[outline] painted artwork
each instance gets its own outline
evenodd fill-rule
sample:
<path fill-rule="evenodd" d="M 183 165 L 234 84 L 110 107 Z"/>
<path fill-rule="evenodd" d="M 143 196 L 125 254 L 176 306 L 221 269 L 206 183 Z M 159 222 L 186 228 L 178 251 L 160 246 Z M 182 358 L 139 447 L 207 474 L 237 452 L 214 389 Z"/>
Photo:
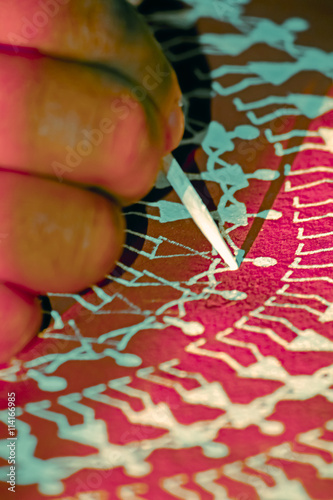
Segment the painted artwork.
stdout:
<path fill-rule="evenodd" d="M 330 2 L 307 2 L 292 0 L 273 3 L 256 0 L 186 0 L 181 3 L 145 1 L 140 7 L 176 70 L 182 87 L 186 129 L 183 141 L 174 154 L 207 207 L 241 267 L 231 272 L 197 227 L 164 176 L 160 176 L 153 191 L 142 201 L 126 209 L 127 239 L 122 258 L 105 280 L 80 294 L 49 296 L 54 299 L 68 300 L 68 309 L 62 314 L 53 309 L 48 329 L 0 371 L 2 395 L 16 391 L 17 462 L 16 493 L 21 500 L 174 500 L 329 500 L 333 498 L 333 210 L 333 48 L 330 35 L 333 10 Z M 8 499 L 8 455 L 7 408 L 0 412 L 0 498 Z"/>

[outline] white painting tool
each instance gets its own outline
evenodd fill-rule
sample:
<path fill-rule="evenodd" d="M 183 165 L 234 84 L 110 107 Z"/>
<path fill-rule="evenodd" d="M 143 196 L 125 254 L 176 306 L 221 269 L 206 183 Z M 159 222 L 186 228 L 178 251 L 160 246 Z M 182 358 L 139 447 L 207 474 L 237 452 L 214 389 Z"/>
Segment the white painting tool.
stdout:
<path fill-rule="evenodd" d="M 196 224 L 205 236 L 222 258 L 228 265 L 231 270 L 238 270 L 238 265 L 235 258 L 232 254 L 219 231 L 217 226 L 214 221 L 207 208 L 185 174 L 175 158 L 170 154 L 163 158 L 163 170 L 169 182 L 190 214 Z"/>

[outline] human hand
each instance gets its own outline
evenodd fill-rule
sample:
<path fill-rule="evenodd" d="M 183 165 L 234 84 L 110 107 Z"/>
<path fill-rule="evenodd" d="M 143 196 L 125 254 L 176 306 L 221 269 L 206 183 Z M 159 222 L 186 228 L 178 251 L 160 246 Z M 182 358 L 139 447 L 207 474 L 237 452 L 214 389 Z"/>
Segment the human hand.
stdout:
<path fill-rule="evenodd" d="M 0 362 L 7 360 L 21 349 L 39 330 L 42 318 L 38 296 L 47 292 L 76 292 L 100 280 L 110 270 L 121 253 L 124 239 L 124 221 L 120 206 L 134 202 L 149 192 L 157 174 L 161 158 L 177 146 L 183 134 L 183 117 L 179 104 L 181 95 L 176 76 L 142 18 L 123 0 L 24 0 L 0 0 L 0 65 L 0 302 Z M 105 197 L 86 188 L 99 187 L 112 196 Z"/>

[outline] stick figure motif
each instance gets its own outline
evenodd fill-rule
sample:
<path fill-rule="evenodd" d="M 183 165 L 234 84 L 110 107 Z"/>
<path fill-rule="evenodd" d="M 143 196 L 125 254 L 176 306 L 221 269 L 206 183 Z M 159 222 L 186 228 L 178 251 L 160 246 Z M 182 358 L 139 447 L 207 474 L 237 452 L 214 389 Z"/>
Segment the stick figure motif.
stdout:
<path fill-rule="evenodd" d="M 149 19 L 155 22 L 160 22 L 184 29 L 191 27 L 202 17 L 216 19 L 233 25 L 239 29 L 246 25 L 241 16 L 243 12 L 243 6 L 251 1 L 249 0 L 211 0 L 208 2 L 204 2 L 201 0 L 184 0 L 183 3 L 187 4 L 190 8 L 173 11 L 169 11 L 157 12 L 148 17 Z"/>
<path fill-rule="evenodd" d="M 240 98 L 235 98 L 233 101 L 238 111 L 248 111 L 247 116 L 251 122 L 256 125 L 261 125 L 281 116 L 289 116 L 294 115 L 296 116 L 303 115 L 310 119 L 316 118 L 328 112 L 333 110 L 333 97 L 305 94 L 290 93 L 286 96 L 271 96 L 255 101 L 247 103 L 242 102 Z M 252 110 L 255 109 L 259 109 L 271 105 L 275 106 L 280 104 L 294 107 L 281 107 L 272 112 L 258 118 Z"/>
<path fill-rule="evenodd" d="M 318 48 L 297 46 L 291 47 L 289 42 L 289 51 L 296 60 L 285 62 L 251 61 L 244 65 L 223 65 L 213 70 L 206 74 L 197 71 L 196 75 L 200 80 L 221 78 L 223 76 L 232 74 L 247 75 L 244 79 L 237 83 L 227 87 L 223 87 L 219 82 L 215 81 L 212 84 L 212 89 L 219 95 L 225 96 L 234 94 L 255 85 L 267 84 L 268 83 L 277 86 L 283 84 L 300 72 L 305 71 L 317 71 L 329 78 L 333 78 L 333 53 L 328 53 Z"/>
<path fill-rule="evenodd" d="M 234 196 L 236 192 L 248 186 L 251 178 L 263 180 L 273 180 L 277 178 L 279 174 L 268 169 L 258 169 L 253 173 L 249 174 L 245 174 L 241 166 L 237 164 L 231 164 L 220 158 L 224 153 L 235 149 L 234 139 L 251 140 L 257 138 L 260 133 L 258 128 L 248 125 L 243 125 L 237 126 L 233 131 L 228 131 L 218 122 L 212 121 L 209 125 L 203 140 L 200 136 L 201 146 L 208 156 L 207 165 L 207 171 L 197 174 L 188 174 L 189 180 L 202 180 L 215 182 L 219 184 L 223 193 L 218 205 L 216 215 L 220 222 L 221 229 L 225 222 L 229 222 L 237 226 L 244 226 L 248 224 L 248 217 L 254 216 L 248 214 L 244 203 L 238 201 Z M 257 215 L 266 217 L 266 214 Z"/>
<path fill-rule="evenodd" d="M 290 18 L 280 25 L 269 19 L 253 18 L 246 18 L 247 25 L 245 29 L 242 29 L 243 33 L 237 34 L 206 33 L 193 37 L 177 37 L 168 42 L 163 44 L 163 48 L 168 51 L 168 57 L 173 61 L 177 61 L 187 59 L 202 54 L 238 56 L 256 44 L 264 43 L 274 48 L 282 50 L 294 57 L 298 57 L 300 49 L 295 46 L 295 42 L 298 32 L 308 29 L 308 23 L 304 19 L 298 18 Z M 181 43 L 198 43 L 201 47 L 177 54 L 173 54 L 169 49 Z M 208 76 L 198 70 L 197 74 L 200 79 L 206 79 Z M 215 74 L 214 72 L 209 73 L 209 77 L 220 73 L 217 69 Z M 227 66 L 230 68 L 235 68 L 235 66 Z"/>
<path fill-rule="evenodd" d="M 283 156 L 303 151 L 316 149 L 321 151 L 333 153 L 333 129 L 328 127 L 319 127 L 317 131 L 313 130 L 305 131 L 307 130 L 298 130 L 296 129 L 286 133 L 277 135 L 273 135 L 271 130 L 267 129 L 265 132 L 266 137 L 269 142 L 274 144 L 275 152 L 277 156 Z M 322 139 L 321 143 L 312 141 L 304 142 L 300 145 L 288 148 L 284 148 L 280 141 L 284 141 L 296 137 L 309 139 L 313 137 Z"/>
<path fill-rule="evenodd" d="M 209 123 L 208 128 L 195 133 L 192 138 L 185 139 L 184 138 L 180 145 L 193 144 L 201 145 L 202 148 L 208 156 L 207 167 L 208 171 L 214 170 L 214 165 L 216 163 L 222 166 L 228 166 L 230 165 L 219 157 L 228 151 L 233 151 L 235 148 L 234 139 L 252 140 L 256 138 L 260 135 L 260 130 L 252 125 L 240 125 L 231 131 L 227 131 L 222 124 L 214 120 Z"/>

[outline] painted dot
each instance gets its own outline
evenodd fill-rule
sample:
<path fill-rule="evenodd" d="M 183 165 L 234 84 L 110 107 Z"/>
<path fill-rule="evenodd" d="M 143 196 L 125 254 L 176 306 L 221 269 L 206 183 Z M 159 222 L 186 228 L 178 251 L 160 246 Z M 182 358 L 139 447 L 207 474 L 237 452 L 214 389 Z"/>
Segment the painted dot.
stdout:
<path fill-rule="evenodd" d="M 203 325 L 197 322 L 191 321 L 193 322 L 189 322 L 183 327 L 183 331 L 186 335 L 193 336 L 200 335 L 204 332 L 204 328 Z"/>
<path fill-rule="evenodd" d="M 266 220 L 277 220 L 281 218 L 283 214 L 282 213 L 282 212 L 272 209 L 267 211 Z"/>
<path fill-rule="evenodd" d="M 47 482 L 41 482 L 38 486 L 39 491 L 43 494 L 46 495 L 58 495 L 64 492 L 64 486 L 62 482 L 56 481 L 49 481 Z M 44 470 L 40 471 L 43 472 L 43 471 Z"/>
<path fill-rule="evenodd" d="M 128 353 L 120 353 L 111 349 L 104 349 L 104 354 L 109 356 L 115 359 L 116 364 L 119 366 L 124 366 L 131 367 L 138 366 L 142 363 L 142 359 L 138 356 L 134 354 Z"/>
<path fill-rule="evenodd" d="M 228 290 L 230 291 L 224 290 L 226 291 L 222 291 L 221 294 L 225 299 L 230 300 L 243 300 L 247 298 L 247 294 L 244 292 L 243 292 L 236 290 Z"/>
<path fill-rule="evenodd" d="M 258 257 L 253 260 L 253 264 L 258 267 L 268 267 L 273 266 L 277 264 L 277 260 L 273 258 L 267 257 Z"/>
<path fill-rule="evenodd" d="M 66 378 L 53 376 L 54 377 L 46 377 L 45 380 L 41 381 L 38 382 L 39 388 L 40 388 L 45 391 L 51 392 L 55 392 L 63 390 L 67 387 L 67 383 Z"/>
<path fill-rule="evenodd" d="M 211 458 L 222 458 L 228 455 L 229 453 L 229 448 L 225 445 L 221 443 L 211 442 L 210 442 L 202 446 L 202 447 L 204 455 Z"/>
<path fill-rule="evenodd" d="M 285 427 L 282 422 L 274 421 L 266 421 L 262 423 L 261 428 L 261 429 L 264 434 L 274 435 L 278 435 L 284 432 L 285 431 Z"/>
<path fill-rule="evenodd" d="M 126 471 L 130 476 L 137 477 L 141 477 L 146 475 L 150 473 L 152 469 L 152 466 L 148 463 L 144 461 L 140 462 L 136 461 L 132 463 L 128 463 L 125 467 Z"/>
<path fill-rule="evenodd" d="M 38 386 L 42 391 L 49 392 L 56 392 L 64 390 L 67 386 L 67 382 L 65 378 L 61 377 L 53 376 L 47 376 L 37 370 L 30 369 L 27 373 L 28 377 L 35 380 Z"/>
<path fill-rule="evenodd" d="M 281 218 L 283 214 L 282 213 L 282 212 L 272 209 L 270 210 L 265 210 L 258 213 L 257 216 L 266 220 L 277 220 Z"/>
<path fill-rule="evenodd" d="M 175 317 L 172 317 L 164 316 L 163 320 L 168 324 L 173 325 L 179 328 L 183 331 L 184 334 L 191 336 L 201 335 L 204 331 L 205 330 L 204 326 L 200 323 L 195 321 L 188 322 Z"/>

